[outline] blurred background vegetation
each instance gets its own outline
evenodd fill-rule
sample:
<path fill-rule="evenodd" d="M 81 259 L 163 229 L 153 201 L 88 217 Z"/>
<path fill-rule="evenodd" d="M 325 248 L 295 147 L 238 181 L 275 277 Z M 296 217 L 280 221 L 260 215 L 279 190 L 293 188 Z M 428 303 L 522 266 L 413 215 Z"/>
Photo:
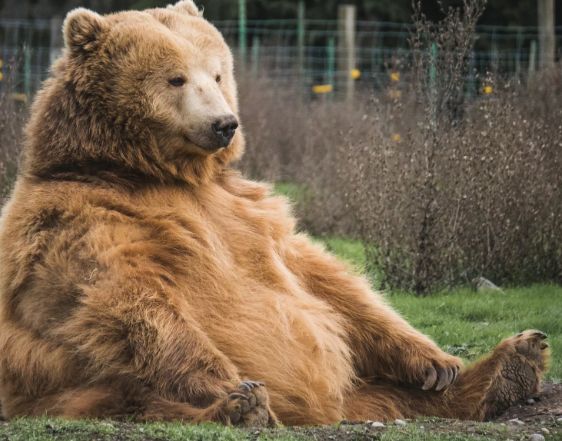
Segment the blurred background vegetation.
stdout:
<path fill-rule="evenodd" d="M 49 18 L 55 15 L 64 15 L 69 9 L 79 6 L 87 7 L 100 12 L 106 12 L 125 9 L 142 9 L 147 7 L 162 6 L 172 2 L 167 0 L 24 0 L 20 1 L 8 0 L 0 0 L 0 17 L 33 19 L 40 18 Z M 412 0 L 306 0 L 307 17 L 311 19 L 336 19 L 338 4 L 355 4 L 358 9 L 358 17 L 362 20 L 370 20 L 404 22 L 409 21 L 412 13 Z M 481 19 L 480 24 L 503 26 L 536 26 L 537 18 L 536 0 L 490 0 L 488 6 Z M 293 18 L 296 14 L 298 0 L 248 0 L 248 19 L 272 19 Z M 238 11 L 238 0 L 198 0 L 197 4 L 205 8 L 206 16 L 213 20 L 236 19 Z M 432 19 L 443 17 L 435 1 L 423 1 L 423 11 Z M 446 6 L 459 6 L 463 0 L 446 0 L 442 3 Z M 562 26 L 562 8 L 558 8 L 556 22 Z"/>
<path fill-rule="evenodd" d="M 562 45 L 562 27 L 551 26 L 548 46 L 538 25 L 537 4 L 546 4 L 551 0 L 465 0 L 453 2 L 394 0 L 345 2 L 357 7 L 348 27 L 345 13 L 353 8 L 336 1 L 198 0 L 198 4 L 223 33 L 236 55 L 242 118 L 248 140 L 247 152 L 239 167 L 252 178 L 277 182 L 277 188 L 292 197 L 301 228 L 324 240 L 330 248 L 342 254 L 361 256 L 360 269 L 369 273 L 376 288 L 424 295 L 468 285 L 482 276 L 505 286 L 526 286 L 536 283 L 562 283 L 562 67 L 558 50 Z M 17 163 L 28 106 L 47 74 L 50 63 L 60 54 L 62 17 L 68 9 L 81 4 L 101 12 L 164 5 L 168 0 L 26 0 L 0 2 L 0 136 L 0 196 L 7 197 L 17 172 Z M 239 5 L 245 3 L 247 20 L 239 20 Z M 553 26 L 562 7 L 549 17 Z"/>

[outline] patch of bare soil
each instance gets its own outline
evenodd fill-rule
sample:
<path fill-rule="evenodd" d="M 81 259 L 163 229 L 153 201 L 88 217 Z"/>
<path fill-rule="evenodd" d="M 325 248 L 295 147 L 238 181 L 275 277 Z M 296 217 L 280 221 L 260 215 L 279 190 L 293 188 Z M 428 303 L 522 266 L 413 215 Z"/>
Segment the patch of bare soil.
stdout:
<path fill-rule="evenodd" d="M 543 391 L 536 397 L 527 402 L 516 405 L 507 410 L 508 411 L 496 420 L 506 422 L 513 419 L 517 419 L 526 423 L 555 422 L 562 417 L 562 384 L 555 384 L 547 383 L 543 385 Z"/>
<path fill-rule="evenodd" d="M 279 435 L 285 432 L 292 435 L 302 435 L 318 441 L 339 440 L 347 441 L 356 440 L 376 440 L 381 438 L 385 431 L 391 428 L 398 432 L 396 439 L 408 439 L 417 438 L 422 434 L 447 435 L 452 436 L 456 434 L 464 435 L 453 439 L 469 439 L 473 437 L 481 439 L 500 440 L 524 440 L 541 439 L 532 437 L 540 434 L 546 440 L 562 440 L 562 384 L 554 384 L 546 383 L 541 394 L 529 401 L 512 406 L 509 410 L 494 421 L 487 423 L 480 423 L 469 421 L 446 420 L 434 418 L 405 421 L 405 424 L 387 423 L 382 427 L 378 427 L 378 423 L 368 422 L 343 422 L 336 426 L 293 428 L 280 429 L 264 432 Z M 253 433 L 257 439 L 260 430 Z"/>

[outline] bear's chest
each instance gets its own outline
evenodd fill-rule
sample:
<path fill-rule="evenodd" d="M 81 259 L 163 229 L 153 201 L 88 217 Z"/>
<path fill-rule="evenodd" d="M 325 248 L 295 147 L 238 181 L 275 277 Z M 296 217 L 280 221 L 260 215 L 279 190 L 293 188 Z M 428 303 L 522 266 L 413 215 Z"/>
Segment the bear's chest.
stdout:
<path fill-rule="evenodd" d="M 182 223 L 190 226 L 185 236 L 190 242 L 193 252 L 186 256 L 186 271 L 179 283 L 180 290 L 190 314 L 213 342 L 238 368 L 242 377 L 267 381 L 268 388 L 282 400 L 301 400 L 303 394 L 314 400 L 340 401 L 353 376 L 350 354 L 341 317 L 325 302 L 306 289 L 307 284 L 291 271 L 279 253 L 277 244 L 287 234 L 292 234 L 292 220 L 273 202 L 260 203 L 227 197 L 213 199 L 213 203 L 184 208 L 185 218 Z"/>

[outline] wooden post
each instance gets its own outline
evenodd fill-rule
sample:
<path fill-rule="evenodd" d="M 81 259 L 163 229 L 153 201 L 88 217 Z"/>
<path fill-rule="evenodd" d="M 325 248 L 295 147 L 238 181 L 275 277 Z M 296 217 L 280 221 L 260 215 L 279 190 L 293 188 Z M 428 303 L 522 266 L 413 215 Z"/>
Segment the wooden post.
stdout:
<path fill-rule="evenodd" d="M 246 0 L 238 0 L 239 6 L 239 17 L 238 15 L 239 23 L 239 55 L 242 66 L 244 67 L 246 62 L 247 46 L 247 25 Z"/>
<path fill-rule="evenodd" d="M 297 17 L 297 34 L 298 56 L 298 69 L 299 77 L 302 79 L 304 75 L 305 51 L 305 5 L 304 0 L 299 0 L 298 4 Z"/>
<path fill-rule="evenodd" d="M 347 100 L 353 99 L 355 82 L 351 72 L 356 68 L 355 43 L 356 17 L 356 7 L 353 5 L 340 5 L 338 11 L 338 74 L 340 79 L 338 88 L 342 88 L 345 92 L 345 96 Z"/>
<path fill-rule="evenodd" d="M 555 60 L 555 35 L 554 0 L 538 0 L 538 16 L 539 38 L 539 65 L 540 69 L 549 67 L 553 65 Z"/>
<path fill-rule="evenodd" d="M 63 45 L 62 32 L 62 27 L 63 21 L 61 17 L 55 16 L 50 19 L 50 33 L 49 56 L 50 65 L 58 58 L 61 53 Z"/>

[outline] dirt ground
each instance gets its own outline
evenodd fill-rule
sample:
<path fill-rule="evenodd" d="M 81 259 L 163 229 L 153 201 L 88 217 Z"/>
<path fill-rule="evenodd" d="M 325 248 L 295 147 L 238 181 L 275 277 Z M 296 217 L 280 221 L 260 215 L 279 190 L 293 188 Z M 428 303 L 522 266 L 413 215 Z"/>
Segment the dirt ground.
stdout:
<path fill-rule="evenodd" d="M 222 426 L 162 425 L 157 424 L 141 425 L 128 422 L 106 421 L 75 421 L 40 419 L 26 419 L 0 423 L 0 441 L 26 441 L 32 439 L 36 441 L 153 441 L 188 440 L 213 441 L 225 439 L 239 441 L 290 441 L 304 440 L 325 441 L 337 440 L 346 441 L 365 441 L 370 440 L 393 441 L 479 441 L 490 440 L 507 441 L 562 440 L 562 384 L 552 384 L 548 383 L 543 386 L 543 393 L 527 402 L 515 405 L 495 421 L 486 423 L 429 418 L 384 423 L 383 427 L 375 422 L 343 422 L 331 426 L 311 427 L 290 427 L 274 429 L 249 429 L 234 431 Z"/>
<path fill-rule="evenodd" d="M 485 424 L 468 421 L 464 421 L 433 419 L 423 419 L 415 421 L 406 421 L 405 425 L 398 425 L 394 423 L 388 423 L 383 427 L 373 427 L 372 422 L 360 423 L 344 422 L 336 427 L 325 427 L 291 428 L 289 432 L 295 435 L 303 435 L 315 440 L 340 440 L 344 441 L 359 440 L 375 440 L 383 438 L 384 433 L 390 430 L 394 431 L 394 435 L 387 439 L 432 439 L 432 435 L 442 435 L 445 439 L 449 439 L 446 435 L 453 435 L 452 439 L 469 439 L 473 438 L 496 440 L 530 440 L 535 434 L 544 436 L 545 440 L 562 440 L 562 384 L 554 384 L 548 383 L 543 385 L 543 392 L 527 402 L 515 405 L 494 421 Z M 462 435 L 455 438 L 455 434 Z"/>
<path fill-rule="evenodd" d="M 562 417 L 562 384 L 544 383 L 542 393 L 528 402 L 513 406 L 497 420 L 501 422 L 507 422 L 513 419 L 518 419 L 527 423 L 535 423 L 555 421 Z"/>

